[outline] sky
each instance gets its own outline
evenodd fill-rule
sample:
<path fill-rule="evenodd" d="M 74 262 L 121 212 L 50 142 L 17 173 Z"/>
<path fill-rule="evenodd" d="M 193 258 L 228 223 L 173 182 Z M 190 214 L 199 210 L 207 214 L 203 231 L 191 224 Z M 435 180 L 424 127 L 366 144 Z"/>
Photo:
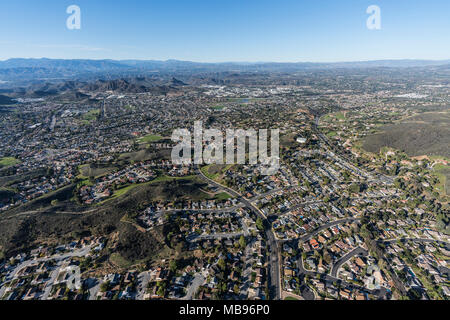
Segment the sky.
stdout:
<path fill-rule="evenodd" d="M 390 59 L 422 59 L 437 60 L 450 59 L 450 0 L 286 0 L 208 0 L 105 0 L 0 0 L 0 60 L 14 58 L 115 59 L 167 60 L 172 59 L 205 62 L 321 62 L 360 61 Z M 70 15 L 65 12 L 69 5 L 77 5 L 81 10 L 81 30 L 69 30 L 65 23 Z M 381 30 L 369 30 L 365 24 L 370 15 L 366 11 L 370 5 L 378 5 L 381 11 Z"/>

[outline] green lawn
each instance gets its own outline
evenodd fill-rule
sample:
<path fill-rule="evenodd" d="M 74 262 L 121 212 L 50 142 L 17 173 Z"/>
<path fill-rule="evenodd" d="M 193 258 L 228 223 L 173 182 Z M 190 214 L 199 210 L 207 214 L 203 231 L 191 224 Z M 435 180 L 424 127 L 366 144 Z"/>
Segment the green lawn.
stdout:
<path fill-rule="evenodd" d="M 86 121 L 92 121 L 96 120 L 98 116 L 100 113 L 100 109 L 95 109 L 91 110 L 83 115 L 83 120 Z"/>
<path fill-rule="evenodd" d="M 130 105 L 126 105 L 125 107 L 124 105 L 124 109 L 129 110 L 127 111 L 131 111 L 135 110 L 135 106 Z"/>
<path fill-rule="evenodd" d="M 140 143 L 144 143 L 155 142 L 161 140 L 163 138 L 162 136 L 150 134 L 151 135 L 148 135 L 138 138 L 137 142 Z"/>
<path fill-rule="evenodd" d="M 79 183 L 78 181 L 77 187 L 80 188 L 84 186 L 93 186 L 93 183 L 88 179 L 90 178 L 82 178 L 83 180 L 82 179 Z"/>
<path fill-rule="evenodd" d="M 115 252 L 110 255 L 110 262 L 121 268 L 127 268 L 131 266 L 132 264 L 133 263 L 124 258 L 118 253 Z"/>
<path fill-rule="evenodd" d="M 446 195 L 450 195 L 450 191 L 448 187 L 449 183 L 448 179 L 450 179 L 450 167 L 442 164 L 438 164 L 434 166 L 434 169 L 433 174 L 439 179 L 439 183 L 436 187 L 439 193 L 445 196 Z"/>
<path fill-rule="evenodd" d="M 233 165 L 223 165 L 211 164 L 205 166 L 201 168 L 202 173 L 207 177 L 212 180 L 213 180 L 217 181 L 223 174 L 225 172 L 230 169 Z"/>
<path fill-rule="evenodd" d="M 213 180 L 219 175 L 217 174 L 211 174 L 209 171 L 209 170 L 212 165 L 207 165 L 203 167 L 200 168 L 202 169 L 200 169 L 205 176 L 212 180 Z"/>
<path fill-rule="evenodd" d="M 221 193 L 216 194 L 214 198 L 218 200 L 227 200 L 231 198 L 232 198 L 229 194 L 225 192 L 221 192 Z"/>
<path fill-rule="evenodd" d="M 13 165 L 21 163 L 21 161 L 12 157 L 3 157 L 5 158 L 0 158 L 0 168 L 4 167 L 8 167 Z"/>
<path fill-rule="evenodd" d="M 326 115 L 322 117 L 322 120 L 326 122 L 329 122 L 335 119 L 340 120 L 345 120 L 345 114 L 342 112 L 339 112 L 335 113 L 331 113 Z"/>
<path fill-rule="evenodd" d="M 339 113 L 336 113 L 336 119 L 340 120 L 344 120 L 345 118 L 345 114 L 341 112 L 337 112 Z"/>

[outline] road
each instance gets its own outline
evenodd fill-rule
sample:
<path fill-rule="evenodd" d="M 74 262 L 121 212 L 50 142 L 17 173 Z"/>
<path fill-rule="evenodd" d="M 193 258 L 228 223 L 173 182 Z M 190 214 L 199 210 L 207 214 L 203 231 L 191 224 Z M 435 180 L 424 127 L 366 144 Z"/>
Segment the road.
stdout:
<path fill-rule="evenodd" d="M 337 278 L 337 274 L 341 266 L 354 256 L 362 255 L 363 256 L 367 256 L 369 252 L 365 249 L 361 247 L 357 247 L 339 259 L 333 266 L 331 270 L 330 275 Z"/>
<path fill-rule="evenodd" d="M 269 275 L 268 279 L 270 296 L 275 300 L 279 300 L 281 297 L 280 262 L 280 251 L 274 234 L 265 214 L 260 209 L 255 206 L 247 199 L 234 190 L 206 177 L 197 165 L 195 169 L 198 175 L 211 184 L 219 188 L 223 189 L 242 203 L 251 211 L 261 218 L 265 224 L 265 231 L 267 242 L 267 248 L 269 252 Z"/>
<path fill-rule="evenodd" d="M 342 154 L 335 154 L 338 152 L 340 152 L 329 140 L 324 134 L 320 132 L 319 128 L 320 117 L 316 116 L 313 128 L 318 136 L 320 140 L 321 140 L 331 149 L 336 151 L 334 155 L 336 159 L 335 160 L 339 162 L 343 165 L 349 170 L 356 175 L 369 181 L 374 181 L 390 185 L 393 184 L 393 178 L 380 174 L 376 174 L 379 178 L 372 178 L 372 174 L 358 168 L 353 165 L 351 159 L 347 158 L 347 156 Z"/>
<path fill-rule="evenodd" d="M 151 278 L 151 273 L 148 271 L 146 271 L 139 274 L 138 274 L 137 278 L 138 284 L 137 289 L 136 300 L 144 300 L 144 297 L 146 289 Z"/>
<path fill-rule="evenodd" d="M 304 242 L 305 241 L 309 240 L 313 237 L 319 233 L 323 230 L 327 229 L 333 226 L 342 224 L 350 222 L 358 221 L 361 219 L 359 218 L 347 218 L 343 219 L 330 222 L 320 226 L 311 232 L 299 238 L 299 240 Z"/>
<path fill-rule="evenodd" d="M 319 275 L 324 282 L 332 284 L 333 282 L 337 282 L 349 287 L 358 289 L 366 291 L 371 293 L 381 298 L 385 296 L 387 292 L 385 288 L 378 289 L 372 290 L 349 283 L 346 282 L 336 277 L 336 271 L 333 275 L 333 269 L 331 274 L 320 273 L 313 271 L 309 271 L 304 268 L 302 256 L 300 255 L 297 261 L 297 266 L 299 273 L 299 278 L 302 279 L 306 275 L 312 278 L 315 278 Z M 347 218 L 328 223 L 323 225 L 319 227 L 313 231 L 296 240 L 299 242 L 306 241 L 310 239 L 321 231 L 330 227 L 344 223 L 356 221 L 360 220 L 360 218 Z M 362 248 L 357 248 L 349 253 L 338 261 L 332 269 L 336 268 L 337 271 L 340 266 L 352 256 L 365 251 L 367 255 L 367 251 Z M 311 299 L 310 289 L 305 286 L 304 291 L 302 291 L 302 295 L 305 300 Z"/>
<path fill-rule="evenodd" d="M 36 264 L 47 261 L 54 260 L 58 262 L 69 258 L 76 257 L 83 257 L 90 253 L 92 246 L 87 246 L 80 249 L 75 250 L 71 252 L 60 255 L 54 255 L 49 257 L 36 259 L 32 260 L 27 260 L 19 264 L 7 277 L 5 282 L 1 284 L 0 293 L 1 298 L 4 294 L 5 288 L 4 284 L 12 280 L 20 270 L 34 264 Z M 51 276 L 52 281 L 48 282 L 52 285 L 46 287 L 44 291 L 44 296 L 48 297 L 52 287 L 54 280 L 55 280 L 59 270 L 59 266 L 54 270 L 52 271 Z"/>
<path fill-rule="evenodd" d="M 299 278 L 303 278 L 306 274 L 307 275 L 312 278 L 316 278 L 319 274 L 321 280 L 330 285 L 335 282 L 339 283 L 344 286 L 368 292 L 377 296 L 381 299 L 385 296 L 387 292 L 385 288 L 382 288 L 374 290 L 370 290 L 364 287 L 358 286 L 351 283 L 348 283 L 340 279 L 330 275 L 324 273 L 320 273 L 313 271 L 309 271 L 304 268 L 301 254 L 297 262 L 297 267 L 299 271 Z"/>
<path fill-rule="evenodd" d="M 96 300 L 97 298 L 97 293 L 99 292 L 101 283 L 98 279 L 92 278 L 86 279 L 88 288 L 89 296 L 89 300 Z"/>
<path fill-rule="evenodd" d="M 201 240 L 205 240 L 224 239 L 238 238 L 243 235 L 244 235 L 244 232 L 238 232 L 236 233 L 220 233 L 204 235 L 196 235 L 187 237 L 186 240 L 190 242 L 195 242 Z"/>
<path fill-rule="evenodd" d="M 201 274 L 196 274 L 192 282 L 187 291 L 187 292 L 186 296 L 181 299 L 184 300 L 192 300 L 196 291 L 197 291 L 200 286 L 204 283 L 205 279 L 205 277 Z"/>
<path fill-rule="evenodd" d="M 280 191 L 282 191 L 285 189 L 279 188 L 275 189 L 273 189 L 269 191 L 262 194 L 257 195 L 248 200 L 252 201 L 250 202 L 253 202 L 257 200 L 261 199 L 269 195 L 276 193 Z"/>
<path fill-rule="evenodd" d="M 411 241 L 415 242 L 434 243 L 439 243 L 445 245 L 448 250 L 450 247 L 450 243 L 444 241 L 432 239 L 418 238 L 397 238 L 399 239 L 396 239 L 380 240 L 376 242 L 389 243 L 393 243 L 398 241 L 403 242 Z"/>

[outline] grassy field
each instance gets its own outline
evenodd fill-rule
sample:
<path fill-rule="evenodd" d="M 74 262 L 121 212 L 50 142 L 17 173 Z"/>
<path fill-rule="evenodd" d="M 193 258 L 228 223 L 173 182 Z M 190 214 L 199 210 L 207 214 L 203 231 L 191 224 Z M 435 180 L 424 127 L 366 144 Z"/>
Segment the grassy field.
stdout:
<path fill-rule="evenodd" d="M 432 156 L 438 156 L 450 158 L 450 150 L 448 147 L 450 144 L 450 112 L 432 112 L 419 114 L 399 121 L 393 124 L 386 125 L 379 128 L 380 132 L 366 136 L 364 139 L 363 149 L 373 153 L 379 153 L 383 147 L 388 147 L 405 152 L 410 156 L 419 156 L 423 155 Z"/>
<path fill-rule="evenodd" d="M 107 166 L 103 167 L 101 166 L 96 166 L 92 164 L 91 165 L 87 164 L 88 165 L 83 165 L 79 167 L 80 177 L 92 177 L 97 178 L 110 173 L 118 169 L 114 166 Z"/>
<path fill-rule="evenodd" d="M 143 143 L 156 142 L 164 138 L 162 136 L 150 134 L 139 138 L 137 140 L 138 143 Z"/>
<path fill-rule="evenodd" d="M 118 253 L 116 253 L 116 252 L 111 254 L 110 258 L 109 258 L 111 263 L 112 263 L 120 268 L 127 268 L 131 266 L 132 264 L 133 263 L 124 258 Z"/>
<path fill-rule="evenodd" d="M 8 167 L 17 164 L 21 163 L 20 162 L 19 160 L 12 157 L 3 157 L 5 158 L 0 158 L 0 168 L 4 167 Z"/>
<path fill-rule="evenodd" d="M 327 136 L 327 137 L 331 138 L 336 136 L 337 134 L 337 132 L 335 131 L 331 131 L 326 134 Z"/>
<path fill-rule="evenodd" d="M 84 186 L 93 186 L 93 184 L 88 178 L 84 178 L 84 179 L 79 182 L 78 181 L 77 187 L 80 188 Z"/>
<path fill-rule="evenodd" d="M 162 182 L 167 182 L 179 180 L 183 180 L 187 181 L 190 180 L 194 181 L 198 177 L 194 175 L 193 176 L 175 177 L 170 177 L 165 175 L 161 175 L 159 176 L 153 180 L 145 183 L 137 184 L 133 184 L 127 185 L 119 189 L 114 191 L 113 195 L 109 198 L 105 199 L 105 200 L 98 203 L 96 204 L 99 206 L 105 204 L 105 203 L 117 198 L 121 197 L 136 188 L 139 187 L 155 184 Z"/>
<path fill-rule="evenodd" d="M 338 112 L 336 113 L 332 113 L 325 115 L 322 119 L 323 121 L 328 122 L 336 119 L 337 120 L 345 120 L 346 118 L 345 114 L 342 112 Z"/>
<path fill-rule="evenodd" d="M 214 198 L 217 200 L 227 200 L 231 198 L 232 198 L 229 194 L 225 192 L 221 192 L 221 193 L 216 194 Z"/>
<path fill-rule="evenodd" d="M 205 166 L 201 168 L 201 170 L 205 176 L 212 180 L 219 180 L 223 174 L 225 172 L 230 169 L 233 165 L 223 165 L 211 164 Z"/>
<path fill-rule="evenodd" d="M 450 167 L 442 164 L 434 165 L 434 169 L 433 174 L 439 179 L 439 183 L 436 187 L 438 191 L 440 194 L 449 196 L 450 194 Z"/>
<path fill-rule="evenodd" d="M 336 119 L 339 120 L 344 120 L 346 118 L 344 113 L 340 112 L 339 112 L 335 114 Z"/>
<path fill-rule="evenodd" d="M 83 117 L 82 117 L 84 121 L 89 121 L 89 122 L 93 121 L 97 119 L 98 115 L 100 115 L 100 109 L 94 109 L 92 110 L 91 110 L 85 114 L 84 113 Z"/>
<path fill-rule="evenodd" d="M 124 106 L 124 109 L 128 111 L 132 111 L 136 109 L 136 107 L 131 105 L 128 105 Z"/>

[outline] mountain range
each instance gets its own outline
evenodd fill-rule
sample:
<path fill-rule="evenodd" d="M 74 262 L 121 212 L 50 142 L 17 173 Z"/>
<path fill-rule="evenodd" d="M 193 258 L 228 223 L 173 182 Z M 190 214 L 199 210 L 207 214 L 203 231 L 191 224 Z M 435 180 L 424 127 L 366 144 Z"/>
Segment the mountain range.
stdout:
<path fill-rule="evenodd" d="M 292 72 L 317 69 L 350 68 L 402 68 L 450 65 L 450 60 L 433 61 L 429 60 L 386 60 L 351 62 L 323 63 L 310 63 L 306 62 L 290 63 L 260 62 L 240 62 L 206 63 L 172 60 L 163 61 L 151 60 L 87 60 L 77 59 L 73 60 L 59 59 L 31 59 L 15 58 L 0 62 L 0 83 L 11 81 L 27 81 L 40 80 L 69 79 L 115 79 L 119 77 L 158 74 L 181 73 L 189 74 L 203 72 Z"/>

